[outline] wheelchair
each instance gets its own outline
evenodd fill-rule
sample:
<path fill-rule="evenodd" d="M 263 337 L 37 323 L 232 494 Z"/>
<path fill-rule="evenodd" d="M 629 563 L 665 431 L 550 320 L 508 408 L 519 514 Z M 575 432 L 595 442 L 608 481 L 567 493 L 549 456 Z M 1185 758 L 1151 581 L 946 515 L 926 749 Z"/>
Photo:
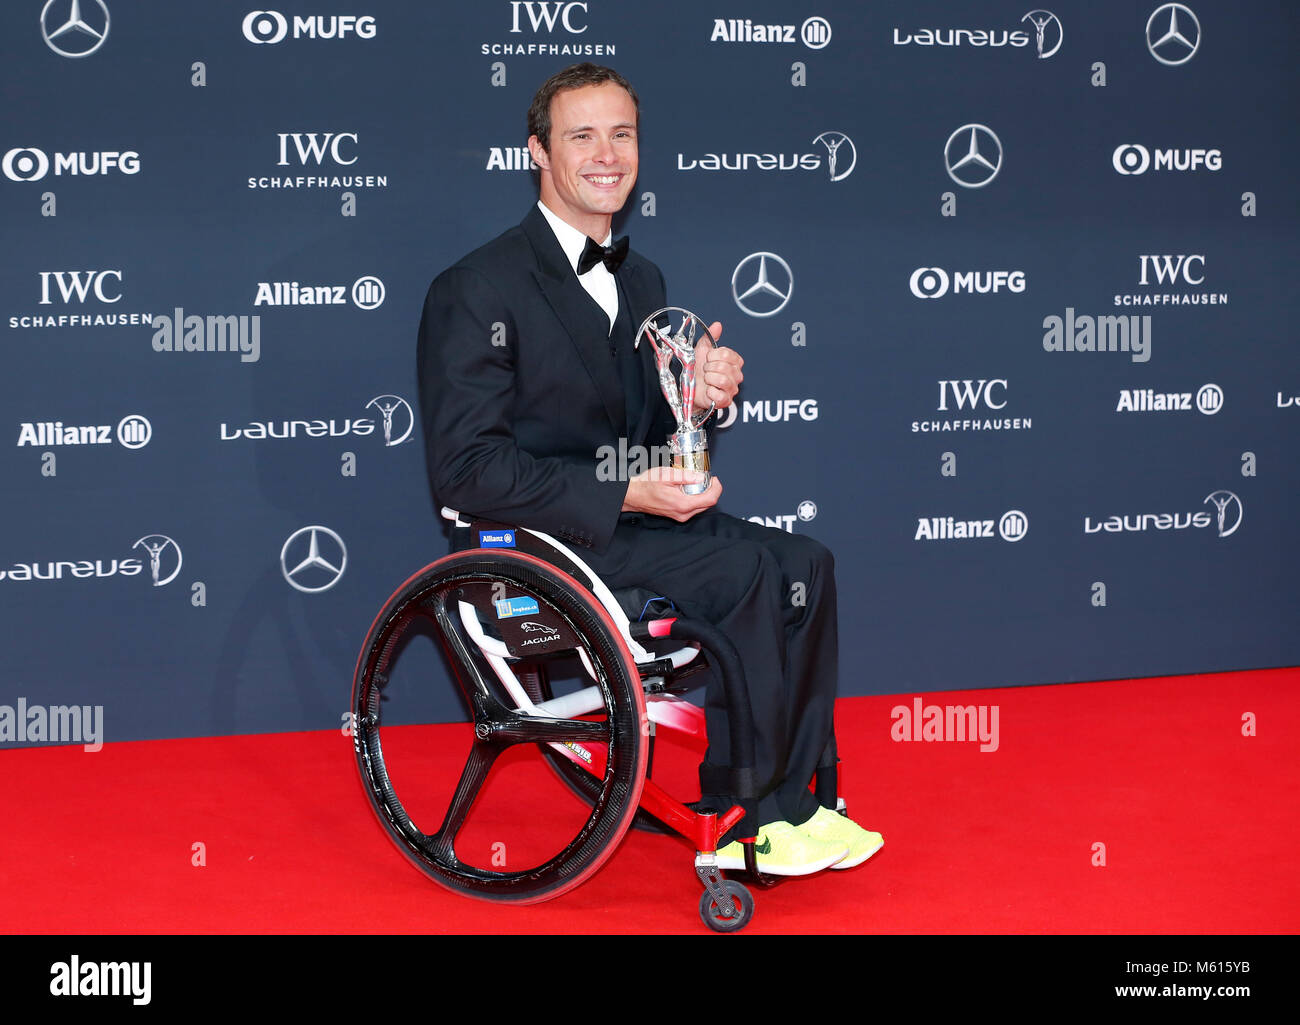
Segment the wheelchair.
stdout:
<path fill-rule="evenodd" d="M 443 508 L 452 526 L 453 552 L 413 574 L 385 603 L 368 633 L 356 667 L 352 697 L 354 750 L 365 792 L 383 828 L 402 853 L 427 877 L 454 892 L 483 900 L 524 905 L 554 899 L 582 884 L 603 866 L 631 826 L 681 834 L 695 848 L 695 872 L 705 888 L 698 905 L 702 922 L 719 933 L 739 931 L 750 921 L 755 903 L 748 887 L 717 868 L 718 839 L 738 825 L 748 879 L 761 887 L 775 883 L 757 868 L 753 723 L 739 658 L 730 642 L 710 624 L 663 612 L 664 598 L 636 589 L 613 592 L 565 545 L 543 532 L 463 517 Z M 445 651 L 474 729 L 464 769 L 446 799 L 430 797 L 417 747 L 398 725 L 384 727 L 384 705 L 422 633 Z M 711 666 L 719 673 L 727 697 L 733 759 L 730 787 L 742 802 L 722 813 L 680 803 L 650 778 L 657 727 L 704 739 L 705 713 L 679 693 L 693 685 L 682 681 Z M 534 824 L 511 822 L 523 835 L 510 856 L 527 864 L 507 865 L 504 843 L 464 842 L 472 811 L 494 765 L 521 761 L 514 755 L 535 750 L 553 778 L 581 799 L 578 808 L 536 836 Z M 817 771 L 818 799 L 842 812 L 834 766 Z M 403 672 L 402 688 L 419 690 L 429 663 Z M 416 751 L 398 773 L 392 754 L 399 742 Z M 501 858 L 466 855 L 500 847 Z M 428 832 L 416 820 L 440 824 Z"/>

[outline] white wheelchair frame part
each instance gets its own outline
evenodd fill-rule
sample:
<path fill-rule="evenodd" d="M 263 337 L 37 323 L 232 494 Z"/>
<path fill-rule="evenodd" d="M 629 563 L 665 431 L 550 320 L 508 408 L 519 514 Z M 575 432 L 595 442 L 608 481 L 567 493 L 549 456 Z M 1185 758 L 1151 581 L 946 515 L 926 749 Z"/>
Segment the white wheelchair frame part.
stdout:
<path fill-rule="evenodd" d="M 473 605 L 461 600 L 457 605 L 463 626 L 480 649 L 505 689 L 517 703 L 515 711 L 531 716 L 573 719 L 602 707 L 603 700 L 599 686 L 589 686 L 535 705 L 509 665 L 510 654 L 504 642 L 487 635 Z M 629 631 L 630 620 L 608 586 L 568 547 L 547 533 L 517 526 L 515 532 L 524 531 L 546 544 L 582 571 L 595 596 L 614 621 L 635 662 L 639 665 L 660 659 L 632 638 Z M 652 724 L 702 738 L 706 737 L 703 709 L 680 696 L 671 694 L 646 694 L 647 714 Z M 551 748 L 580 765 L 591 765 L 592 754 L 576 742 L 550 743 Z M 688 644 L 664 656 L 676 669 L 694 660 L 699 654 L 698 645 Z M 462 519 L 458 511 L 443 506 L 441 515 L 458 527 L 469 528 L 471 523 Z M 597 675 L 586 651 L 578 646 L 577 653 L 587 675 L 596 681 Z M 663 677 L 649 677 L 642 683 L 652 684 Z"/>

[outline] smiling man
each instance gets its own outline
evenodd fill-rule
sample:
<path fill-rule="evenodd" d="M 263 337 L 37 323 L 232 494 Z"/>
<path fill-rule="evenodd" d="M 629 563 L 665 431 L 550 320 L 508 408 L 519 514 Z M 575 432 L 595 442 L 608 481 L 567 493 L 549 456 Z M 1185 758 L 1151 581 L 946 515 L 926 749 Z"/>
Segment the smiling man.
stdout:
<path fill-rule="evenodd" d="M 823 545 L 716 511 L 722 488 L 715 475 L 703 494 L 688 497 L 671 470 L 655 468 L 625 480 L 600 472 L 599 453 L 662 446 L 676 424 L 660 391 L 650 346 L 634 347 L 636 329 L 646 316 L 668 305 L 660 269 L 612 237 L 611 224 L 634 187 L 638 169 L 639 100 L 630 84 L 615 71 L 587 63 L 566 68 L 541 85 L 528 112 L 529 150 L 539 170 L 540 200 L 521 223 L 467 256 L 434 280 L 420 327 L 418 371 L 427 460 L 435 500 L 472 516 L 543 530 L 576 547 L 583 560 L 613 588 L 637 586 L 671 597 L 682 614 L 712 622 L 736 644 L 745 670 L 756 725 L 760 867 L 775 874 L 796 875 L 859 864 L 881 847 L 881 838 L 823 807 L 807 788 L 817 768 L 834 764 L 833 706 L 837 671 L 836 599 L 832 557 Z M 731 805 L 726 703 L 716 680 L 705 698 L 710 748 L 700 772 L 703 805 L 722 811 Z M 697 345 L 697 407 L 731 405 L 743 378 L 740 354 L 707 341 Z M 719 868 L 742 868 L 740 844 L 732 842 L 719 851 Z"/>
<path fill-rule="evenodd" d="M 638 168 L 638 107 L 627 88 L 611 80 L 559 91 L 544 88 L 535 99 L 530 114 L 529 152 L 540 171 L 541 203 L 556 216 L 598 241 L 609 233 L 612 218 L 625 203 L 636 180 Z"/>

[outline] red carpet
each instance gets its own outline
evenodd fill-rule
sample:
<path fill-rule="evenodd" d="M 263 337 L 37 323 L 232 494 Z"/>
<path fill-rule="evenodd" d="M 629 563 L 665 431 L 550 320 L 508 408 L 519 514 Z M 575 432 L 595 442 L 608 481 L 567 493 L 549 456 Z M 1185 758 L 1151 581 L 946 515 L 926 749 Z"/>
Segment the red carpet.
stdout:
<path fill-rule="evenodd" d="M 854 816 L 886 836 L 885 850 L 863 866 L 758 890 L 750 933 L 1293 933 L 1300 929 L 1300 879 L 1293 867 L 1300 799 L 1300 668 L 1133 681 L 925 694 L 923 705 L 997 705 L 998 750 L 981 753 L 979 743 L 891 740 L 891 708 L 912 705 L 913 695 L 843 699 L 837 709 L 845 795 Z M 531 907 L 501 907 L 449 894 L 410 867 L 381 831 L 360 788 L 349 739 L 331 732 L 111 744 L 92 754 L 77 746 L 0 750 L 6 841 L 0 851 L 0 929 L 7 933 L 248 933 L 523 932 L 706 933 L 695 912 L 700 892 L 685 841 L 633 830 L 595 878 L 560 899 Z M 570 817 L 581 809 L 528 751 L 496 767 L 462 842 L 490 860 L 499 825 L 513 837 L 502 856 L 523 859 L 546 829 L 532 826 L 540 806 Z M 451 790 L 468 746 L 463 726 L 409 727 L 385 742 L 391 754 L 437 766 L 429 792 L 430 809 Z M 662 743 L 654 777 L 683 797 L 693 774 L 692 752 Z M 1243 736 L 1243 717 L 1250 713 L 1258 736 Z M 202 844 L 206 866 L 194 867 L 194 844 Z M 1096 844 L 1104 844 L 1105 866 L 1093 865 Z"/>

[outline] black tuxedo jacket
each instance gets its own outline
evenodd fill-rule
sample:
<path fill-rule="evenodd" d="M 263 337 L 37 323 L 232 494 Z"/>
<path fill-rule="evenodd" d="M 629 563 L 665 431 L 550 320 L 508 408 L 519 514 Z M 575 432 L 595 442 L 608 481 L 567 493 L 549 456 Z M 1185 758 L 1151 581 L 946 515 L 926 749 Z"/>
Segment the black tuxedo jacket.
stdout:
<path fill-rule="evenodd" d="M 604 552 L 614 534 L 627 488 L 626 480 L 600 480 L 596 471 L 603 445 L 617 453 L 626 420 L 622 377 L 609 349 L 608 319 L 580 283 L 543 213 L 535 205 L 522 223 L 462 259 L 435 279 L 429 290 L 420 327 L 418 357 L 420 401 L 430 477 L 436 501 L 465 513 L 545 531 L 576 545 Z M 634 332 L 646 315 L 667 305 L 663 276 L 655 265 L 631 251 L 617 274 Z M 661 393 L 649 344 L 637 347 L 645 384 L 636 434 L 623 444 L 663 446 L 676 424 Z"/>

